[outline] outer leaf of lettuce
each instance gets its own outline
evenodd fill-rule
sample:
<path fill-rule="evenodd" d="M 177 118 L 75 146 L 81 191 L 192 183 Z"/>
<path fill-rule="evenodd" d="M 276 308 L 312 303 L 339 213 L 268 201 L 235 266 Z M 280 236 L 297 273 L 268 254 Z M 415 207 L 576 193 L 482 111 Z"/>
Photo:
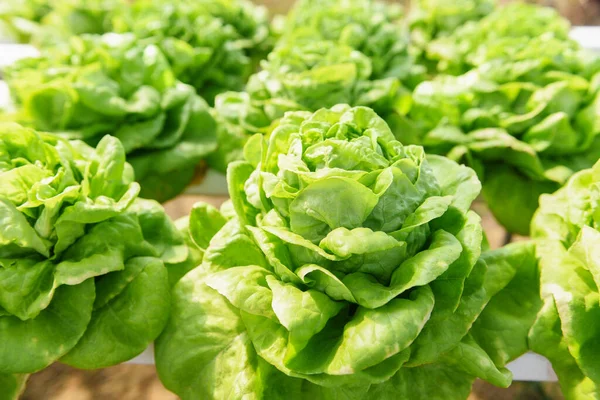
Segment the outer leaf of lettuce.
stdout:
<path fill-rule="evenodd" d="M 505 227 L 508 231 L 523 235 L 527 235 L 530 228 L 530 221 L 538 207 L 538 199 L 541 194 L 550 192 L 555 189 L 557 185 L 554 182 L 534 181 L 527 179 L 510 167 L 495 165 L 493 169 L 486 173 L 486 181 L 483 188 L 483 196 L 490 209 L 499 223 Z"/>
<path fill-rule="evenodd" d="M 0 389 L 2 392 L 2 399 L 11 400 L 15 400 L 19 398 L 23 391 L 27 380 L 29 375 L 18 374 L 10 375 L 4 374 L 0 374 Z"/>

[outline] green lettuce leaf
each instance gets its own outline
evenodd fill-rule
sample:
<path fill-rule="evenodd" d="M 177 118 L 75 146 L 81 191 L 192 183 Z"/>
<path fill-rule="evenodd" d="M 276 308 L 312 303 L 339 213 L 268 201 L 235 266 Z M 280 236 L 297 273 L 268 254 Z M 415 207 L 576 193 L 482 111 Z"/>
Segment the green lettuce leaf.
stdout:
<path fill-rule="evenodd" d="M 540 291 L 544 304 L 530 333 L 529 338 L 533 350 L 545 356 L 552 362 L 566 397 L 570 399 L 590 399 L 599 397 L 600 365 L 592 355 L 596 352 L 599 329 L 597 318 L 600 309 L 598 305 L 598 248 L 600 237 L 598 230 L 598 200 L 600 173 L 598 163 L 591 169 L 584 170 L 572 176 L 565 186 L 551 195 L 543 195 L 540 199 L 540 208 L 535 214 L 532 224 L 532 236 L 537 242 L 537 253 L 540 258 L 541 280 Z"/>
<path fill-rule="evenodd" d="M 481 43 L 488 51 L 467 67 L 456 72 L 457 77 L 445 73 L 420 83 L 412 93 L 412 99 L 397 107 L 397 112 L 389 117 L 395 135 L 402 143 L 423 145 L 428 152 L 445 155 L 476 170 L 483 184 L 483 194 L 497 220 L 510 232 L 526 235 L 540 194 L 555 191 L 577 171 L 591 167 L 600 157 L 597 120 L 598 91 L 597 78 L 600 68 L 600 58 L 587 52 L 557 33 L 544 35 L 528 32 L 529 22 L 505 24 L 506 20 L 529 19 L 531 14 L 540 18 L 532 29 L 547 29 L 546 19 L 556 20 L 557 32 L 563 32 L 564 21 L 552 11 L 543 10 L 538 13 L 528 5 L 504 6 L 478 22 L 468 23 L 463 27 L 482 25 L 492 38 L 502 42 L 494 52 L 490 47 L 495 41 Z M 478 43 L 483 34 L 472 35 Z M 512 49 L 509 56 L 501 49 Z M 456 41 L 453 35 L 446 40 Z"/>
<path fill-rule="evenodd" d="M 26 383 L 29 375 L 23 374 L 14 374 L 10 375 L 4 374 L 0 374 L 0 390 L 2 391 L 3 399 L 10 400 L 15 400 L 19 398 L 23 392 Z"/>

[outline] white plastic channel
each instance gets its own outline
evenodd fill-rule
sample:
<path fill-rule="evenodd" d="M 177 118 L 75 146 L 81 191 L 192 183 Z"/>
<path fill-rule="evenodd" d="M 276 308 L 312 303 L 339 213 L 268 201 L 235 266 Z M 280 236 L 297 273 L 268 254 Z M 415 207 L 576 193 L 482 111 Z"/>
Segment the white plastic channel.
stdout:
<path fill-rule="evenodd" d="M 534 353 L 527 353 L 507 365 L 508 369 L 513 373 L 513 377 L 515 381 L 558 381 L 550 363 L 546 358 Z M 154 364 L 154 351 L 152 347 L 150 347 L 143 352 L 144 353 L 125 363 L 132 364 L 150 365 Z"/>

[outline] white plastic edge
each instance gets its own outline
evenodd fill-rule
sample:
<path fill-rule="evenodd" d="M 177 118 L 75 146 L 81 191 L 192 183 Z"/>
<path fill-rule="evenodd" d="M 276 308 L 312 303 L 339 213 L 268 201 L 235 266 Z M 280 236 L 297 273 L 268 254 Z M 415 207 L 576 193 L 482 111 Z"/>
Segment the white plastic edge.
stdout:
<path fill-rule="evenodd" d="M 571 29 L 570 35 L 571 39 L 577 41 L 582 47 L 596 51 L 600 51 L 600 26 L 576 26 Z"/>

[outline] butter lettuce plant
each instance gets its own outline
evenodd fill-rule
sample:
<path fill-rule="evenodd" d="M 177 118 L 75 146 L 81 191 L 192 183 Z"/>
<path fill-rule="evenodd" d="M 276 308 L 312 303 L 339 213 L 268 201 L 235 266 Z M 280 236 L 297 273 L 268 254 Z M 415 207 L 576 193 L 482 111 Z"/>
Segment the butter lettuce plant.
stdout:
<path fill-rule="evenodd" d="M 552 192 L 562 185 L 574 172 L 591 167 L 600 156 L 598 112 L 600 104 L 600 58 L 590 54 L 569 42 L 561 41 L 552 37 L 540 37 L 532 40 L 521 40 L 519 44 L 505 49 L 511 60 L 491 57 L 476 68 L 460 76 L 442 75 L 420 84 L 414 91 L 406 118 L 395 133 L 401 142 L 422 144 L 428 151 L 447 155 L 451 158 L 468 164 L 476 169 L 483 182 L 483 194 L 496 218 L 510 231 L 526 235 L 529 231 L 529 222 L 537 206 L 539 194 Z"/>
<path fill-rule="evenodd" d="M 393 77 L 405 80 L 414 74 L 412 60 L 408 53 L 408 34 L 403 23 L 403 9 L 398 5 L 372 0 L 300 0 L 295 5 L 285 21 L 285 28 L 279 42 L 292 45 L 301 42 L 311 42 L 323 40 L 333 41 L 351 47 L 367 56 L 371 60 L 373 79 Z"/>
<path fill-rule="evenodd" d="M 204 251 L 202 264 L 183 277 L 175 286 L 171 319 L 156 345 L 156 363 L 162 382 L 183 399 L 247 398 L 252 399 L 465 399 L 476 376 L 505 387 L 512 379 L 504 364 L 527 349 L 526 336 L 534 313 L 521 313 L 520 300 L 537 297 L 534 250 L 529 242 L 481 254 L 483 236 L 479 217 L 468 209 L 481 188 L 474 171 L 441 156 L 426 156 L 420 146 L 403 146 L 373 109 L 341 105 L 315 112 L 290 112 L 277 122 L 268 139 L 255 134 L 244 148 L 245 160 L 230 164 L 227 177 L 233 210 L 220 215 L 214 208 L 198 205 L 190 217 L 188 228 L 196 245 Z M 510 326 L 510 336 L 497 329 L 503 322 Z"/>
<path fill-rule="evenodd" d="M 257 133 L 268 134 L 274 125 L 286 112 L 301 110 L 315 111 L 323 107 L 331 107 L 340 103 L 368 106 L 383 114 L 391 111 L 397 99 L 401 97 L 401 86 L 396 78 L 373 79 L 373 66 L 370 58 L 349 46 L 326 40 L 321 41 L 279 45 L 261 64 L 262 70 L 250 78 L 244 92 L 228 92 L 217 96 L 215 104 L 216 118 L 219 122 L 219 149 L 208 159 L 212 166 L 224 171 L 229 162 L 241 159 L 243 145 L 250 135 Z"/>
<path fill-rule="evenodd" d="M 132 35 L 107 34 L 102 36 L 85 35 L 71 38 L 67 46 L 47 50 L 42 57 L 22 60 L 6 71 L 6 78 L 18 107 L 18 120 L 37 129 L 52 132 L 65 138 L 82 140 L 94 146 L 108 133 L 120 140 L 135 171 L 136 179 L 141 184 L 143 196 L 165 201 L 181 192 L 193 178 L 195 166 L 216 148 L 216 127 L 206 102 L 195 93 L 194 88 L 177 80 L 167 59 L 157 46 L 143 44 Z"/>
<path fill-rule="evenodd" d="M 141 187 L 133 181 L 133 169 L 125 161 L 125 149 L 115 137 L 105 136 L 94 149 L 81 142 L 69 142 L 56 136 L 33 131 L 14 124 L 1 124 L 0 129 L 0 298 L 0 375 L 3 382 L 13 374 L 26 374 L 40 370 L 56 361 L 86 369 L 105 367 L 125 361 L 142 352 L 161 332 L 169 316 L 170 300 L 167 270 L 163 264 L 184 261 L 189 254 L 184 240 L 157 202 L 136 198 Z"/>
<path fill-rule="evenodd" d="M 541 272 L 541 295 L 545 303 L 530 333 L 531 349 L 549 358 L 558 376 L 565 398 L 569 400 L 582 400 L 595 399 L 600 396 L 600 361 L 596 356 L 599 350 L 600 326 L 598 316 L 600 312 L 599 298 L 600 234 L 600 162 L 591 168 L 581 171 L 571 177 L 565 186 L 552 194 L 543 195 L 540 199 L 540 207 L 533 218 L 531 230 L 532 237 L 536 240 Z"/>
<path fill-rule="evenodd" d="M 432 40 L 441 37 L 448 36 L 465 24 L 470 21 L 477 21 L 484 17 L 493 11 L 496 4 L 496 0 L 459 0 L 450 2 L 443 0 L 416 0 L 411 3 L 411 8 L 408 17 L 408 22 L 410 30 L 411 44 L 412 50 L 421 56 L 423 52 Z"/>
<path fill-rule="evenodd" d="M 472 12 L 484 17 L 480 19 L 474 18 L 462 25 L 452 24 L 453 19 L 445 20 L 448 25 L 448 33 L 426 44 L 425 56 L 428 61 L 432 63 L 433 71 L 439 73 L 462 74 L 474 67 L 481 64 L 482 60 L 500 57 L 510 61 L 516 46 L 522 52 L 524 47 L 536 56 L 544 58 L 546 54 L 535 39 L 531 44 L 529 40 L 540 38 L 554 38 L 567 43 L 570 26 L 569 22 L 553 8 L 540 6 L 517 2 L 493 9 L 492 4 L 488 1 L 482 1 L 473 2 L 472 0 L 465 3 L 471 3 Z M 463 14 L 465 19 L 469 18 L 469 13 Z M 448 6 L 451 8 L 457 3 L 453 2 Z"/>
<path fill-rule="evenodd" d="M 114 29 L 118 32 L 133 32 L 138 38 L 148 40 L 156 44 L 167 57 L 177 78 L 192 87 L 211 104 L 216 94 L 229 90 L 241 90 L 249 76 L 254 72 L 258 62 L 270 51 L 273 43 L 266 7 L 254 5 L 250 0 L 206 0 L 173 2 L 164 0 L 138 0 L 115 18 Z"/>

